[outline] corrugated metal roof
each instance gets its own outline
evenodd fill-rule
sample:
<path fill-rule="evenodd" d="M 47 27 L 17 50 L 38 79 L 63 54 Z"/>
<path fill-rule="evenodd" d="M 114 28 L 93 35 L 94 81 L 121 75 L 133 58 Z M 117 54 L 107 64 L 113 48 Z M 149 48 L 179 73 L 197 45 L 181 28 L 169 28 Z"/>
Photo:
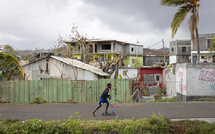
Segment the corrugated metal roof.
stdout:
<path fill-rule="evenodd" d="M 81 68 L 85 70 L 87 70 L 94 73 L 99 75 L 102 76 L 107 76 L 111 75 L 102 71 L 102 70 L 92 66 L 88 64 L 87 64 L 75 59 L 64 58 L 55 56 L 50 56 L 50 57 L 65 63 L 69 65 L 75 66 L 76 67 Z"/>

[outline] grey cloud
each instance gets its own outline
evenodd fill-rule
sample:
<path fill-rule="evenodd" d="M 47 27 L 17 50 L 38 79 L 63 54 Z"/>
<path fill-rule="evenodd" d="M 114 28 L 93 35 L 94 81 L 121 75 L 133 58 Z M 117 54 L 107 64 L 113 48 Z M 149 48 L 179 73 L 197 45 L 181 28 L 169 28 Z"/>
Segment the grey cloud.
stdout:
<path fill-rule="evenodd" d="M 99 9 L 103 11 L 97 11 L 97 9 L 96 8 L 94 14 L 98 15 L 100 20 L 114 30 L 116 30 L 122 32 L 140 32 L 144 30 L 146 26 L 140 24 L 144 24 L 146 22 L 151 25 L 150 29 L 154 29 L 156 31 L 163 31 L 168 28 L 169 28 L 173 17 L 178 8 L 179 7 L 165 7 L 160 5 L 160 0 L 152 0 L 148 1 L 144 0 L 131 0 L 133 1 L 127 0 L 107 0 L 109 1 L 103 0 L 84 0 L 84 2 L 90 5 L 94 5 L 95 7 L 99 7 Z M 202 0 L 200 3 L 200 22 L 199 26 L 201 31 L 204 33 L 208 31 L 214 31 L 214 29 L 212 30 L 211 26 L 213 25 L 212 16 L 214 15 L 215 11 L 214 4 L 215 6 L 215 1 L 210 1 Z M 185 29 L 187 29 L 187 22 L 185 21 L 180 28 Z M 207 19 L 211 19 L 211 21 L 209 20 Z M 210 24 L 209 26 L 206 24 Z M 145 31 L 148 32 L 148 30 Z"/>

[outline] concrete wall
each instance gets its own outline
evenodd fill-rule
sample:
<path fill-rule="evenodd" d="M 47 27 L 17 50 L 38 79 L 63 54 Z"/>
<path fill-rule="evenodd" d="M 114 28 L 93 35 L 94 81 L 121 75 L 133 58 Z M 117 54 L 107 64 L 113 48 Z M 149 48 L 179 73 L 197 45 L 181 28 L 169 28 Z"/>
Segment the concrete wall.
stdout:
<path fill-rule="evenodd" d="M 114 48 L 117 48 L 113 51 L 116 53 L 122 53 L 125 47 L 124 45 L 117 43 L 113 43 L 117 46 Z"/>
<path fill-rule="evenodd" d="M 126 53 L 124 54 L 129 55 L 130 55 L 137 56 L 135 55 L 139 56 L 143 56 L 143 46 L 141 45 L 135 45 L 129 44 L 131 45 L 125 45 L 126 49 Z M 133 52 L 132 50 L 133 47 Z"/>
<path fill-rule="evenodd" d="M 176 63 L 177 63 L 177 61 L 176 56 L 169 56 L 169 64 Z"/>
<path fill-rule="evenodd" d="M 178 40 L 174 41 L 171 41 L 170 44 L 169 55 L 171 56 L 184 55 L 182 56 L 186 55 L 190 55 L 191 49 L 191 44 L 190 40 Z M 182 52 L 182 47 L 186 47 L 186 52 Z"/>
<path fill-rule="evenodd" d="M 191 63 L 190 56 L 191 55 L 187 56 L 176 56 L 176 63 Z"/>
<path fill-rule="evenodd" d="M 124 68 L 120 68 L 118 74 L 121 74 L 122 78 L 125 79 L 133 79 L 137 77 L 137 75 L 138 69 L 136 68 L 127 68 L 129 69 Z M 114 79 L 114 76 L 115 72 L 111 75 L 110 79 Z M 124 75 L 123 71 L 124 72 L 125 71 L 128 70 L 126 73 L 128 75 Z"/>
<path fill-rule="evenodd" d="M 145 56 L 144 58 L 143 65 L 146 66 L 151 66 L 155 63 L 161 61 L 163 61 L 164 57 L 162 56 Z M 169 63 L 169 59 L 166 58 L 165 62 L 166 61 L 168 63 Z"/>
<path fill-rule="evenodd" d="M 186 63 L 188 64 L 177 64 L 176 70 L 176 81 L 183 81 L 182 82 L 181 84 L 180 82 L 178 83 L 176 82 L 176 86 L 177 98 L 179 100 L 188 101 L 196 98 L 207 97 L 215 97 L 215 65 L 213 64 L 190 64 Z"/>
<path fill-rule="evenodd" d="M 178 40 L 174 41 L 171 41 L 170 44 L 169 54 L 171 58 L 170 60 L 170 64 L 175 63 L 189 63 L 191 62 L 190 58 L 191 54 L 191 44 L 190 40 Z M 183 53 L 182 48 L 186 48 L 186 51 L 184 52 Z"/>
<path fill-rule="evenodd" d="M 199 34 L 199 41 L 200 47 L 200 51 L 208 51 L 208 45 L 213 44 L 212 43 L 213 39 L 211 38 L 215 37 L 215 34 Z M 197 51 L 197 45 L 194 46 L 196 47 L 192 47 L 192 50 Z M 197 40 L 195 40 L 195 44 L 197 44 Z M 210 40 L 210 43 L 208 44 L 208 40 Z"/>
<path fill-rule="evenodd" d="M 166 86 L 167 90 L 166 88 L 166 93 L 168 97 L 173 97 L 177 95 L 176 92 L 176 75 L 172 73 L 171 72 L 171 68 L 165 68 L 165 82 Z"/>
<path fill-rule="evenodd" d="M 125 65 L 126 66 L 132 66 L 136 67 L 143 66 L 143 56 L 136 56 L 138 57 L 134 56 L 126 56 L 128 57 L 124 59 L 123 62 Z M 132 60 L 134 60 L 134 63 L 132 63 Z"/>

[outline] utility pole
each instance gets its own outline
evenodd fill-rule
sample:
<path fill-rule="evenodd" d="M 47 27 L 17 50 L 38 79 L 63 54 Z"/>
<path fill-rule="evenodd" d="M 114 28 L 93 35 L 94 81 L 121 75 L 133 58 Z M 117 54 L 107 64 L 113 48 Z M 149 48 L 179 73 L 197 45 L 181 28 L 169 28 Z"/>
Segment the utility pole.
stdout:
<path fill-rule="evenodd" d="M 165 65 L 165 51 L 164 44 L 164 40 L 162 38 L 163 48 L 163 52 L 164 60 L 163 61 Z"/>

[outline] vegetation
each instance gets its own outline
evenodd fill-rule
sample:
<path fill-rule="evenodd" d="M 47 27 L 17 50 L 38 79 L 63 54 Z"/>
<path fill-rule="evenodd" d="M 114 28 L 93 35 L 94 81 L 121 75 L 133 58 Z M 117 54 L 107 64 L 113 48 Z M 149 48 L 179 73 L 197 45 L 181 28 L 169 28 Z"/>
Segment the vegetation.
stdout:
<path fill-rule="evenodd" d="M 169 98 L 161 99 L 163 98 L 153 101 L 150 102 L 178 102 L 175 97 L 173 98 Z"/>
<path fill-rule="evenodd" d="M 191 121 L 187 120 L 181 121 L 176 121 L 174 122 L 160 116 L 153 115 L 150 119 L 130 119 L 122 120 L 116 119 L 108 121 L 96 120 L 92 120 L 84 121 L 80 119 L 75 119 L 71 118 L 67 120 L 57 121 L 45 121 L 37 119 L 33 119 L 24 121 L 23 122 L 15 120 L 0 120 L 0 133 L 37 133 L 75 133 L 80 134 L 101 133 L 108 134 L 113 133 L 117 134 L 138 133 L 136 134 L 143 133 L 150 133 L 148 134 L 155 133 L 164 134 L 171 133 L 169 134 L 181 133 L 179 134 L 188 133 L 205 133 L 209 134 L 211 133 L 215 133 L 215 123 L 209 123 L 201 121 Z"/>
<path fill-rule="evenodd" d="M 29 103 L 32 104 L 41 104 L 47 102 L 46 100 L 41 97 L 35 97 L 33 101 Z"/>
<path fill-rule="evenodd" d="M 212 62 L 215 62 L 215 57 L 212 57 L 214 52 L 215 52 L 215 37 L 213 37 L 213 41 L 209 49 L 210 53 L 208 57 L 210 59 L 212 59 Z"/>
<path fill-rule="evenodd" d="M 178 12 L 176 12 L 173 19 L 171 25 L 172 33 L 172 37 L 173 39 L 176 33 L 177 33 L 178 29 L 179 28 L 181 24 L 184 20 L 188 13 L 192 13 L 191 14 L 190 18 L 188 22 L 190 30 L 191 36 L 191 40 L 193 44 L 193 47 L 195 47 L 195 38 L 194 34 L 196 31 L 197 45 L 197 63 L 199 63 L 200 57 L 199 40 L 198 30 L 199 14 L 199 1 L 201 0 L 161 0 L 161 5 L 164 6 L 171 6 L 175 7 L 180 6 Z"/>
<path fill-rule="evenodd" d="M 204 101 L 215 102 L 215 98 L 207 97 L 205 98 L 201 98 L 195 99 L 192 101 Z"/>
<path fill-rule="evenodd" d="M 24 71 L 17 58 L 18 57 L 16 57 L 11 54 L 7 53 L 3 52 L 5 53 L 0 53 L 0 69 L 2 72 L 3 79 L 8 80 L 10 80 L 14 74 L 15 75 L 18 76 L 19 80 L 24 80 Z"/>

